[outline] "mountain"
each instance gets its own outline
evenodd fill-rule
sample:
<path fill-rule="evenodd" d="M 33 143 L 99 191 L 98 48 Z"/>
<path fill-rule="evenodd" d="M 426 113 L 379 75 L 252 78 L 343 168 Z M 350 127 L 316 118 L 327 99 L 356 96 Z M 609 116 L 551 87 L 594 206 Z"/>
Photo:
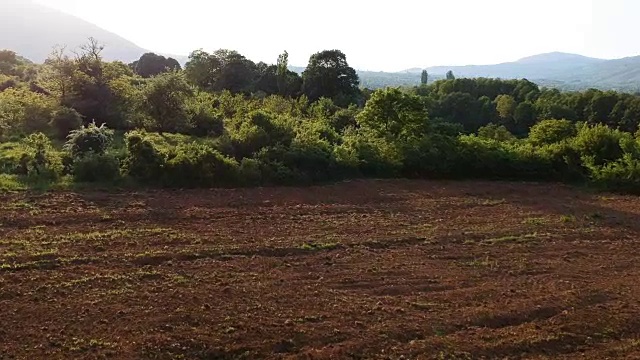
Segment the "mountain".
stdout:
<path fill-rule="evenodd" d="M 440 66 L 426 68 L 430 75 L 437 78 L 445 75 L 450 69 L 456 77 L 484 77 L 510 79 L 515 78 L 525 78 L 544 86 L 560 88 L 566 90 L 581 90 L 589 88 L 609 89 L 635 92 L 640 91 L 640 56 L 620 59 L 609 60 L 586 57 L 581 55 L 557 52 L 530 56 L 516 61 L 492 65 Z M 401 72 L 415 74 L 417 79 L 422 69 L 414 68 Z"/>
<path fill-rule="evenodd" d="M 65 45 L 70 50 L 74 50 L 79 46 L 86 43 L 88 38 L 92 37 L 105 46 L 103 53 L 104 58 L 108 60 L 121 60 L 125 62 L 131 62 L 138 59 L 146 50 L 127 40 L 117 35 L 100 28 L 95 25 L 74 16 L 40 5 L 29 0 L 0 0 L 0 49 L 9 49 L 35 62 L 43 62 L 51 52 L 52 48 L 57 45 Z"/>
<path fill-rule="evenodd" d="M 427 68 L 428 72 L 434 74 L 444 74 L 451 69 L 457 77 L 488 77 L 511 78 L 544 79 L 555 79 L 564 76 L 569 72 L 574 73 L 582 69 L 599 64 L 607 60 L 591 58 L 579 55 L 555 52 L 555 53 L 542 54 L 524 58 L 517 61 L 491 65 L 445 66 L 439 66 Z"/>

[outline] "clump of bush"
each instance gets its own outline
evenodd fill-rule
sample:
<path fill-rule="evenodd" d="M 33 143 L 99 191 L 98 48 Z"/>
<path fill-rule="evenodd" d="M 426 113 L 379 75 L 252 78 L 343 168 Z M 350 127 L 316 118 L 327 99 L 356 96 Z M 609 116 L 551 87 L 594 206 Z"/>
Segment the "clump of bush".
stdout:
<path fill-rule="evenodd" d="M 81 126 L 79 129 L 71 131 L 68 136 L 64 148 L 70 155 L 72 160 L 71 168 L 71 172 L 75 180 L 79 182 L 111 182 L 120 178 L 120 164 L 118 158 L 106 152 L 113 141 L 114 132 L 103 124 L 98 127 L 94 122 L 86 126 Z"/>

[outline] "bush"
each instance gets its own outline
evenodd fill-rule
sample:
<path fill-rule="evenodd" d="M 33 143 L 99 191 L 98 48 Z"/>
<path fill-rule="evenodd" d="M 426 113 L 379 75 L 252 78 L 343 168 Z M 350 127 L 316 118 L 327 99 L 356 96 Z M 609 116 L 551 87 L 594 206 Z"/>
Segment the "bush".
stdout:
<path fill-rule="evenodd" d="M 478 129 L 478 137 L 485 139 L 490 139 L 500 141 L 509 141 L 517 139 L 504 125 L 489 124 L 485 126 Z"/>
<path fill-rule="evenodd" d="M 166 156 L 164 152 L 159 149 L 145 131 L 133 131 L 126 134 L 125 138 L 127 153 L 123 166 L 124 173 L 134 178 L 143 182 L 158 182 L 162 174 L 166 161 Z"/>
<path fill-rule="evenodd" d="M 23 142 L 25 150 L 19 161 L 22 172 L 30 178 L 37 180 L 53 181 L 58 179 L 62 173 L 63 169 L 62 159 L 60 153 L 55 151 L 48 137 L 41 133 L 34 133 L 25 138 Z"/>
<path fill-rule="evenodd" d="M 207 93 L 198 93 L 196 97 L 187 103 L 187 114 L 192 128 L 191 133 L 196 136 L 219 136 L 223 134 L 224 130 L 224 123 L 222 114 L 213 105 L 214 100 L 213 96 Z"/>
<path fill-rule="evenodd" d="M 627 142 L 634 140 L 631 134 L 612 129 L 604 125 L 599 124 L 594 126 L 582 125 L 572 143 L 573 147 L 577 150 L 580 155 L 586 159 L 588 158 L 593 165 L 600 166 L 608 162 L 620 159 L 623 155 L 624 151 L 621 144 Z"/>
<path fill-rule="evenodd" d="M 103 155 L 113 140 L 113 131 L 109 129 L 103 124 L 99 127 L 94 123 L 92 123 L 87 126 L 84 126 L 77 130 L 74 130 L 69 133 L 67 141 L 64 148 L 71 153 L 73 157 L 83 156 L 89 153 Z"/>
<path fill-rule="evenodd" d="M 165 172 L 163 178 L 165 185 L 184 187 L 210 187 L 222 185 L 233 185 L 237 183 L 238 165 L 234 160 L 226 157 L 210 146 L 192 143 L 179 145 L 175 150 L 175 153 L 170 154 L 166 164 Z"/>
<path fill-rule="evenodd" d="M 105 154 L 98 154 L 90 153 L 82 157 L 76 158 L 73 163 L 72 173 L 75 181 L 80 182 L 111 182 L 118 179 L 120 176 L 120 164 L 117 158 L 111 155 Z"/>
<path fill-rule="evenodd" d="M 543 120 L 533 126 L 530 130 L 528 138 L 529 142 L 537 146 L 556 143 L 575 136 L 576 134 L 576 126 L 568 120 Z"/>
<path fill-rule="evenodd" d="M 598 166 L 587 160 L 587 166 L 590 171 L 590 178 L 591 182 L 599 186 L 610 190 L 627 192 L 640 194 L 640 160 L 627 153 L 620 159 L 614 162 L 609 163 L 602 166 Z"/>
<path fill-rule="evenodd" d="M 54 112 L 52 122 L 51 120 L 51 125 L 57 133 L 57 135 L 60 139 L 64 139 L 68 136 L 71 131 L 78 129 L 82 127 L 82 117 L 76 110 L 66 107 L 62 107 Z"/>
<path fill-rule="evenodd" d="M 262 171 L 260 162 L 258 160 L 249 158 L 244 158 L 240 163 L 238 172 L 239 180 L 243 185 L 247 186 L 251 186 L 258 185 L 262 183 Z"/>

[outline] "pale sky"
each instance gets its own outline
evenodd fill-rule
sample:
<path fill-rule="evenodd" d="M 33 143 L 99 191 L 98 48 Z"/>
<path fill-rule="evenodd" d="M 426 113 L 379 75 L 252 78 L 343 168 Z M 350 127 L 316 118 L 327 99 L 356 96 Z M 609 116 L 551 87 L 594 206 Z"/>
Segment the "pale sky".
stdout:
<path fill-rule="evenodd" d="M 594 57 L 611 58 L 640 55 L 640 42 L 636 39 L 640 30 L 640 0 L 402 0 L 388 1 L 328 0 L 318 1 L 296 0 L 233 0 L 227 1 L 185 0 L 35 0 L 41 3 L 80 17 L 130 40 L 147 50 L 187 56 L 192 50 L 202 48 L 207 51 L 224 48 L 237 50 L 251 60 L 274 63 L 281 51 L 288 50 L 291 65 L 306 65 L 311 54 L 324 49 L 341 49 L 352 67 L 364 70 L 399 71 L 407 68 L 441 65 L 489 64 L 516 60 L 525 56 L 554 51 L 571 52 Z"/>

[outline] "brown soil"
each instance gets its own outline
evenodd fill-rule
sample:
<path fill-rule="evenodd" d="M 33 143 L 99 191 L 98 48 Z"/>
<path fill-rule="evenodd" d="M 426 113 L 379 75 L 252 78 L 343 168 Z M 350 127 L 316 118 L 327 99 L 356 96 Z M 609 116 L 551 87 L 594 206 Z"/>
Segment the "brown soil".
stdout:
<path fill-rule="evenodd" d="M 527 184 L 486 182 L 356 181 L 322 187 L 191 191 L 21 193 L 0 195 L 0 359 L 263 359 L 617 359 L 640 358 L 640 268 L 637 249 L 640 242 L 640 198 L 597 194 L 553 184 Z"/>

